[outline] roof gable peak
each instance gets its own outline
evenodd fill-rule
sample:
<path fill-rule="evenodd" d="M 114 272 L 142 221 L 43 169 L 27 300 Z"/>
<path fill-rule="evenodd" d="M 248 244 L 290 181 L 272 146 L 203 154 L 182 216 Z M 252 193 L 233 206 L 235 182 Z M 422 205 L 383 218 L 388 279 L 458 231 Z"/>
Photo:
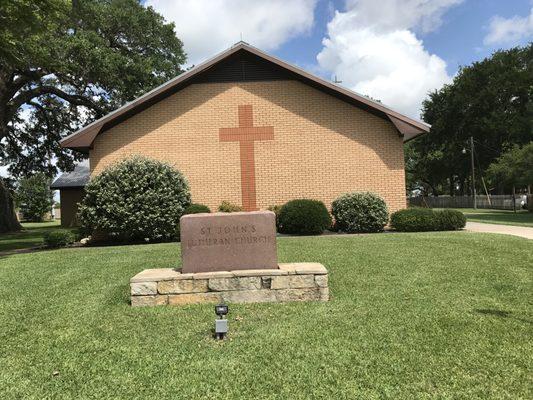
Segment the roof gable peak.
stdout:
<path fill-rule="evenodd" d="M 77 131 L 60 141 L 61 146 L 85 152 L 92 147 L 93 142 L 97 135 L 187 86 L 206 77 L 208 72 L 213 72 L 215 68 L 240 52 L 244 52 L 259 62 L 259 64 L 268 65 L 275 70 L 276 74 L 268 76 L 268 80 L 279 79 L 296 79 L 317 89 L 332 95 L 363 109 L 391 121 L 406 141 L 429 131 L 429 125 L 404 115 L 368 98 L 336 84 L 323 79 L 266 53 L 241 40 L 228 49 L 203 62 L 134 100 Z M 256 80 L 252 76 L 231 79 Z"/>

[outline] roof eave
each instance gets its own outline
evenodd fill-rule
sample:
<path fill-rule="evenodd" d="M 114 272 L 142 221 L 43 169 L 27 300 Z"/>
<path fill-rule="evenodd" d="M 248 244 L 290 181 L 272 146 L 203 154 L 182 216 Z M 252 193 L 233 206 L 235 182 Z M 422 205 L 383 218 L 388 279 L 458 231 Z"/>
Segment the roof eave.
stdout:
<path fill-rule="evenodd" d="M 400 120 L 394 116 L 387 114 L 388 117 L 403 138 L 404 143 L 409 141 L 421 135 L 429 132 L 431 126 L 424 124 L 421 126 L 417 126 L 410 124 L 404 120 Z"/>
<path fill-rule="evenodd" d="M 59 190 L 80 189 L 84 189 L 86 185 L 69 186 L 55 185 L 51 185 L 50 188 L 52 190 Z"/>

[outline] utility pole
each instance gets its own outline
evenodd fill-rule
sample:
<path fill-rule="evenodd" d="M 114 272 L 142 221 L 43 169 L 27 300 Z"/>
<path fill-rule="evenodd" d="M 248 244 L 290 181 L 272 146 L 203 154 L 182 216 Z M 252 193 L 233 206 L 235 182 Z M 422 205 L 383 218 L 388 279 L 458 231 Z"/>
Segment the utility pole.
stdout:
<path fill-rule="evenodd" d="M 476 196 L 475 179 L 474 155 L 474 143 L 473 136 L 471 136 L 470 138 L 470 142 L 471 162 L 472 182 L 473 202 L 473 208 L 477 210 L 477 200 Z"/>

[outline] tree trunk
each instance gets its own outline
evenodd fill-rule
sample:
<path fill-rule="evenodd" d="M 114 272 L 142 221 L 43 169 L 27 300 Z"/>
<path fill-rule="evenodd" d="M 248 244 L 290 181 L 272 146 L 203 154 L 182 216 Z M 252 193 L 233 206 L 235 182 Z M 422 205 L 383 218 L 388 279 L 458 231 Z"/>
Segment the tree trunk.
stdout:
<path fill-rule="evenodd" d="M 513 206 L 513 210 L 516 214 L 516 206 L 515 191 L 515 187 L 513 184 L 512 191 L 512 198 Z"/>
<path fill-rule="evenodd" d="M 449 178 L 449 184 L 450 196 L 454 196 L 455 195 L 454 178 L 452 174 Z"/>
<path fill-rule="evenodd" d="M 1 177 L 0 180 L 0 233 L 19 231 L 22 227 L 19 222 L 15 213 L 14 204 L 13 199 L 9 191 L 5 186 Z"/>

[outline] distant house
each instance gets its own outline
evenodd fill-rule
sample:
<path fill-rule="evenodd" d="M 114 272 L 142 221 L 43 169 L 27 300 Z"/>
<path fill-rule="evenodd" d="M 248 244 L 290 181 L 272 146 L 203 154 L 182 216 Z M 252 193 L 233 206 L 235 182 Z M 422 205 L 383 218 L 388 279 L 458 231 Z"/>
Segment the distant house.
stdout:
<path fill-rule="evenodd" d="M 406 207 L 403 143 L 430 130 L 428 125 L 401 114 L 379 103 L 301 70 L 240 41 L 236 45 L 100 119 L 62 140 L 61 146 L 88 154 L 90 162 L 90 174 L 94 176 L 111 164 L 126 157 L 138 154 L 168 162 L 184 173 L 190 183 L 193 201 L 206 204 L 213 210 L 224 200 L 243 205 L 246 210 L 264 209 L 297 198 L 312 198 L 322 200 L 328 205 L 342 193 L 353 191 L 371 191 L 382 195 L 392 211 Z M 59 186 L 62 176 L 54 185 L 62 191 L 62 206 L 81 198 L 82 181 L 77 181 L 76 197 L 68 186 Z M 63 218 L 73 222 L 73 217 L 63 208 Z"/>
<path fill-rule="evenodd" d="M 75 166 L 75 169 L 71 172 L 63 174 L 52 183 L 51 189 L 60 191 L 61 219 L 61 225 L 67 227 L 77 226 L 77 218 L 78 204 L 82 199 L 84 195 L 84 188 L 89 180 L 90 176 L 89 161 L 87 160 Z"/>

